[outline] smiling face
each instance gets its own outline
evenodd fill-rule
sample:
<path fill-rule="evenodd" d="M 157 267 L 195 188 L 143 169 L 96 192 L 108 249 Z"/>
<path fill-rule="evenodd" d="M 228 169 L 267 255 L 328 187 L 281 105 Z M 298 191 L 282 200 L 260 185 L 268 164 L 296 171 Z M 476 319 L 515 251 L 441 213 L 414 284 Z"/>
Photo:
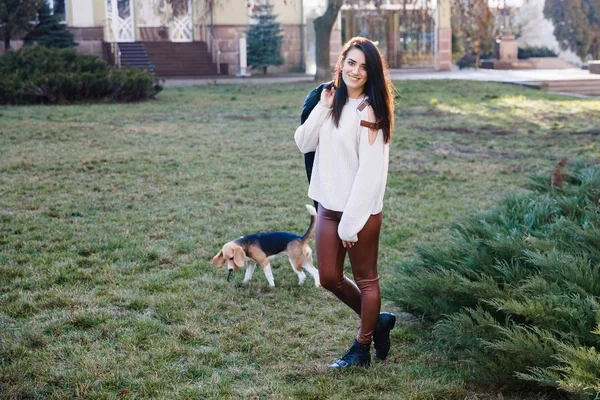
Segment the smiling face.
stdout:
<path fill-rule="evenodd" d="M 351 48 L 347 53 L 342 66 L 342 78 L 348 90 L 348 96 L 351 98 L 358 98 L 364 93 L 364 89 L 367 82 L 367 73 L 364 53 L 359 48 Z"/>

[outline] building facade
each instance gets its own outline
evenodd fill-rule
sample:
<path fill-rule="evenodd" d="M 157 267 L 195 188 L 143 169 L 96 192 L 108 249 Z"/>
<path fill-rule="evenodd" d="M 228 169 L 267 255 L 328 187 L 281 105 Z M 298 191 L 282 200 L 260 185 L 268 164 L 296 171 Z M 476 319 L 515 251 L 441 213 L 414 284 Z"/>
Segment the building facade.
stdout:
<path fill-rule="evenodd" d="M 48 0 L 55 11 L 74 34 L 80 52 L 97 55 L 117 63 L 122 55 L 123 59 L 134 60 L 143 47 L 148 57 L 148 63 L 158 71 L 172 71 L 165 75 L 190 75 L 235 74 L 239 72 L 240 58 L 240 38 L 244 38 L 249 25 L 255 22 L 253 15 L 259 0 Z M 413 64 L 433 66 L 439 69 L 450 69 L 450 21 L 448 0 L 441 1 L 421 7 L 428 18 L 420 19 L 415 17 L 419 12 L 414 8 L 408 13 L 392 0 L 388 0 L 379 10 L 345 7 L 340 14 L 331 35 L 331 59 L 333 64 L 344 40 L 359 33 L 377 41 L 392 69 Z M 288 72 L 314 72 L 314 33 L 311 22 L 325 11 L 327 0 L 271 0 L 273 10 L 283 30 L 282 53 L 285 65 L 269 68 L 269 73 Z M 18 48 L 21 44 L 17 39 L 11 47 Z M 419 21 L 424 21 L 423 26 L 417 26 Z"/>

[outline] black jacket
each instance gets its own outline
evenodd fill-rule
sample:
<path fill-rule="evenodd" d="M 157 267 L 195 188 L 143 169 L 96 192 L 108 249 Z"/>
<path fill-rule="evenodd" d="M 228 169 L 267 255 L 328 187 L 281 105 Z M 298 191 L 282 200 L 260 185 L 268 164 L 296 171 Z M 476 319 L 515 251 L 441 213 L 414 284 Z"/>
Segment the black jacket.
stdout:
<path fill-rule="evenodd" d="M 303 124 L 309 116 L 313 109 L 318 103 L 320 100 L 321 93 L 324 87 L 331 88 L 333 81 L 329 81 L 331 82 L 324 83 L 313 89 L 307 96 L 304 103 L 301 115 L 301 124 Z M 312 171 L 314 160 L 315 152 L 309 152 L 304 154 L 305 166 L 308 182 L 310 183 Z"/>

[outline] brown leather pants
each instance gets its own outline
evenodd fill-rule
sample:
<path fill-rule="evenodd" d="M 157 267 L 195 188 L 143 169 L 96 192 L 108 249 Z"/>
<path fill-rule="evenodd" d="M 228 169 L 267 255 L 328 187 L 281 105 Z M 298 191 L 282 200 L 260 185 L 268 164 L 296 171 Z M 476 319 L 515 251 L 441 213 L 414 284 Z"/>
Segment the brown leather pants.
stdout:
<path fill-rule="evenodd" d="M 344 248 L 338 234 L 338 227 L 342 213 L 326 209 L 319 203 L 316 231 L 316 249 L 319 268 L 320 281 L 322 286 L 333 293 L 343 302 L 351 308 L 360 316 L 361 324 L 357 339 L 361 343 L 371 343 L 373 335 L 379 316 L 381 303 L 378 271 L 377 264 L 379 237 L 382 220 L 382 213 L 370 216 L 364 227 L 358 234 L 358 240 L 352 248 Z M 346 253 L 348 253 L 353 275 L 356 284 L 344 276 L 343 270 Z"/>

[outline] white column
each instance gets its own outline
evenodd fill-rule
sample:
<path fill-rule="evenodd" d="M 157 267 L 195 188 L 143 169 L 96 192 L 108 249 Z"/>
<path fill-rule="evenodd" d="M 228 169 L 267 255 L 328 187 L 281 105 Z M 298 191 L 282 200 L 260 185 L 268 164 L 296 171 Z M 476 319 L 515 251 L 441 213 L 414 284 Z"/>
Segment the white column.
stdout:
<path fill-rule="evenodd" d="M 246 71 L 247 67 L 247 56 L 246 39 L 247 38 L 243 37 L 239 39 L 239 56 L 240 70 L 237 76 L 245 77 L 251 75 Z"/>

